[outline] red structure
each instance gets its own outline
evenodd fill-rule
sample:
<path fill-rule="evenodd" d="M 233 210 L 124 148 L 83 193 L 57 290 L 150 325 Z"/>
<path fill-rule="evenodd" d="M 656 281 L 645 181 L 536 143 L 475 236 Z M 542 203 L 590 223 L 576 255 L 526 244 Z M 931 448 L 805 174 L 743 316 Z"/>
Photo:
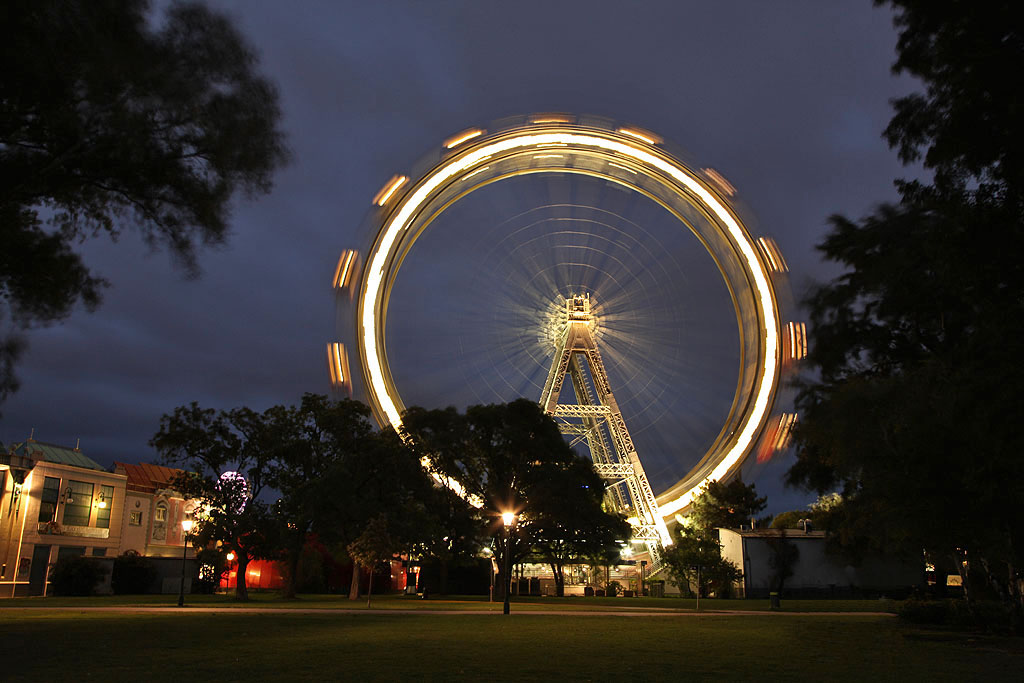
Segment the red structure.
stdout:
<path fill-rule="evenodd" d="M 323 562 L 325 589 L 332 593 L 348 593 L 352 576 L 352 565 L 339 563 L 314 534 L 307 541 L 305 555 L 318 554 Z M 246 577 L 246 588 L 260 590 L 281 590 L 284 586 L 284 562 L 277 560 L 251 560 L 247 568 Z M 407 577 L 406 568 L 402 566 L 402 561 L 391 561 L 389 571 L 381 570 L 374 574 L 374 593 L 405 590 L 408 578 L 415 585 L 416 575 L 412 574 Z M 237 562 L 229 562 L 228 569 L 221 578 L 219 586 L 221 590 L 235 590 L 237 583 Z M 364 570 L 361 574 L 361 590 L 367 590 L 368 578 Z"/>
<path fill-rule="evenodd" d="M 246 573 L 246 585 L 248 589 L 267 590 L 279 590 L 283 588 L 284 580 L 280 569 L 281 563 L 277 561 L 265 560 L 252 560 L 248 565 Z M 233 590 L 237 584 L 237 563 L 231 562 L 229 570 L 221 577 L 220 588 Z"/>

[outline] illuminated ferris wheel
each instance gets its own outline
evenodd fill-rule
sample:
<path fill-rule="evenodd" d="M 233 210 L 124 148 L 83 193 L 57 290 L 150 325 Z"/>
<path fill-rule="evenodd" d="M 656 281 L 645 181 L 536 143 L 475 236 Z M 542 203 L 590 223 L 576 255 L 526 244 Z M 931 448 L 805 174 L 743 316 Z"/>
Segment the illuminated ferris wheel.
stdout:
<path fill-rule="evenodd" d="M 717 171 L 685 163 L 656 134 L 600 119 L 546 113 L 508 120 L 454 135 L 409 175 L 395 175 L 376 195 L 368 229 L 368 249 L 343 251 L 334 275 L 342 328 L 355 332 L 327 347 L 333 385 L 364 396 L 381 424 L 400 428 L 405 405 L 437 406 L 502 401 L 529 395 L 557 419 L 573 444 L 586 444 L 599 473 L 608 481 L 610 500 L 626 514 L 656 561 L 659 547 L 672 543 L 665 524 L 685 511 L 706 482 L 732 478 L 754 454 L 760 460 L 786 445 L 795 416 L 774 408 L 787 368 L 806 354 L 805 325 L 786 319 L 787 267 L 773 240 L 750 236 L 730 185 Z"/>

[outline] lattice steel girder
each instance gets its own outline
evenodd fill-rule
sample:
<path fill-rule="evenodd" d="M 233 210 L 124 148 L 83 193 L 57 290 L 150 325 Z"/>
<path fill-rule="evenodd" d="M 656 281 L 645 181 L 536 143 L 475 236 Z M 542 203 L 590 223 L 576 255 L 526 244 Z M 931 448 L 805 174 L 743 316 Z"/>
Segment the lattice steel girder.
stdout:
<path fill-rule="evenodd" d="M 624 479 L 634 474 L 633 465 L 626 463 L 594 463 L 594 470 L 602 477 L 608 479 Z"/>
<path fill-rule="evenodd" d="M 650 541 L 657 543 L 660 539 L 657 527 L 651 523 L 632 526 L 633 534 L 633 538 L 637 540 Z"/>
<path fill-rule="evenodd" d="M 592 429 L 587 435 L 595 467 L 607 465 L 615 468 L 614 477 L 622 477 L 629 495 L 628 502 L 616 486 L 615 494 L 619 508 L 625 510 L 631 502 L 639 526 L 651 526 L 657 530 L 657 540 L 650 543 L 652 560 L 659 556 L 657 543 L 670 544 L 671 540 L 649 483 L 611 389 L 606 370 L 591 329 L 593 321 L 590 311 L 590 302 L 589 295 L 567 297 L 565 325 L 557 336 L 555 353 L 541 397 L 541 405 L 545 412 L 559 418 L 576 418 Z M 571 375 L 571 380 L 577 399 L 577 405 L 558 404 L 558 399 L 567 373 Z M 612 441 L 612 448 L 601 447 L 600 430 L 593 431 L 598 419 L 606 425 Z M 597 396 L 595 404 L 584 375 L 581 360 L 585 358 Z M 574 429 L 571 433 L 582 434 Z"/>
<path fill-rule="evenodd" d="M 558 425 L 561 433 L 568 435 L 586 435 L 590 432 L 591 428 L 586 425 L 576 423 L 560 422 Z"/>
<path fill-rule="evenodd" d="M 555 417 L 574 417 L 578 418 L 589 417 L 606 417 L 611 416 L 612 412 L 611 407 L 604 405 L 578 405 L 556 404 L 551 414 Z"/>

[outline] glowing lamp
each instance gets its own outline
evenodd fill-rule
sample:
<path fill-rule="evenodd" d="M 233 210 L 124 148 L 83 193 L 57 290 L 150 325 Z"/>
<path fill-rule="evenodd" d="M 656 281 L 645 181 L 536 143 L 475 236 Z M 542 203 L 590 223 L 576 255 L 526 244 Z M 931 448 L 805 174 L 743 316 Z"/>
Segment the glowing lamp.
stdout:
<path fill-rule="evenodd" d="M 515 520 L 516 516 L 514 512 L 506 512 L 501 514 L 503 524 L 507 527 L 513 524 Z"/>

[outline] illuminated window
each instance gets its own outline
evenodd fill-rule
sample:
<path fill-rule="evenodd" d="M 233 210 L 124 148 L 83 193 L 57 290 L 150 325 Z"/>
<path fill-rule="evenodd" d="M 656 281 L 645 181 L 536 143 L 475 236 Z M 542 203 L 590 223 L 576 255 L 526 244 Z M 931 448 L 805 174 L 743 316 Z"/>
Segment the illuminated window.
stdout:
<path fill-rule="evenodd" d="M 136 512 L 131 512 L 129 518 L 129 526 L 141 526 L 142 522 L 142 514 L 141 510 Z"/>
<path fill-rule="evenodd" d="M 159 503 L 156 508 L 155 513 L 155 520 L 158 522 L 166 522 L 167 506 L 165 503 Z"/>
<path fill-rule="evenodd" d="M 100 528 L 109 528 L 112 508 L 114 490 L 112 486 L 101 486 L 100 491 L 100 496 L 99 505 L 97 511 L 96 527 Z"/>
<path fill-rule="evenodd" d="M 46 477 L 44 483 L 41 495 L 41 501 L 38 520 L 40 522 L 48 522 L 54 520 L 60 491 L 60 478 Z"/>
<path fill-rule="evenodd" d="M 70 480 L 68 485 L 62 524 L 73 526 L 88 526 L 92 507 L 94 488 L 94 484 L 85 482 Z"/>

